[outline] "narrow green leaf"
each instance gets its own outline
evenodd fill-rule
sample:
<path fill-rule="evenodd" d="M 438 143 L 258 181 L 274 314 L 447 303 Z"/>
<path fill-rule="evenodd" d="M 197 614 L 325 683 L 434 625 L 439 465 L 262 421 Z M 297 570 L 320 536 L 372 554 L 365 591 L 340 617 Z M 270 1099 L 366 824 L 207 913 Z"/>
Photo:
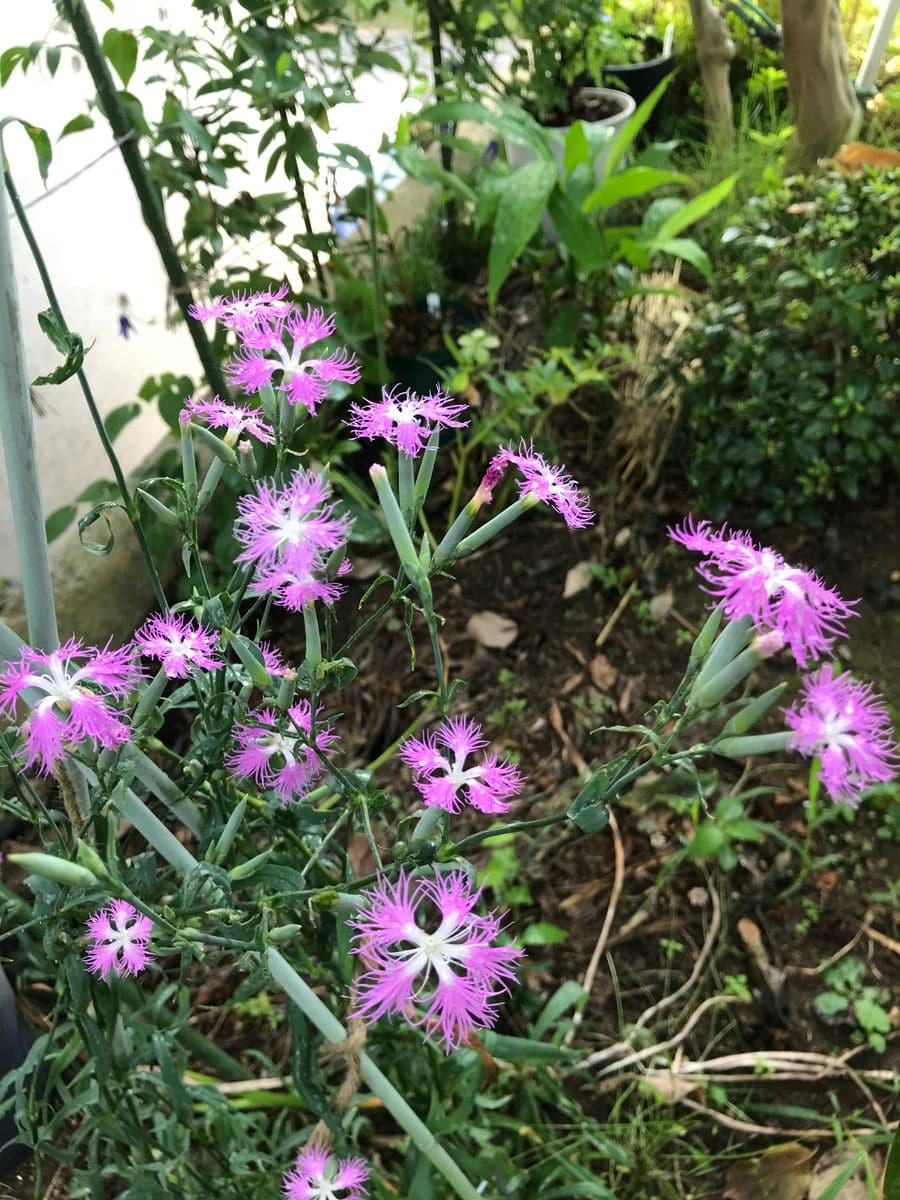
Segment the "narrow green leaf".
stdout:
<path fill-rule="evenodd" d="M 690 183 L 690 176 L 681 173 L 644 166 L 634 166 L 612 177 L 586 198 L 582 206 L 583 212 L 590 213 L 599 208 L 608 208 L 622 200 L 640 196 L 665 184 Z"/>
<path fill-rule="evenodd" d="M 622 128 L 616 135 L 603 166 L 603 178 L 609 180 L 615 172 L 619 164 L 630 149 L 638 135 L 646 124 L 669 82 L 669 77 L 665 77 L 637 108 Z"/>
<path fill-rule="evenodd" d="M 823 1192 L 817 1192 L 818 1200 L 838 1200 L 844 1194 L 844 1185 L 865 1165 L 866 1157 L 864 1151 L 859 1151 L 845 1163 L 837 1175 L 833 1177 Z M 884 1200 L 891 1200 L 892 1193 L 888 1191 L 887 1178 L 885 1180 Z M 900 1196 L 900 1191 L 893 1194 L 895 1200 Z"/>
<path fill-rule="evenodd" d="M 50 165 L 52 158 L 52 146 L 48 135 L 45 129 L 22 122 L 23 126 L 33 145 L 36 153 L 39 171 L 42 181 L 46 184 Z"/>
<path fill-rule="evenodd" d="M 686 238 L 671 238 L 651 243 L 651 252 L 666 253 L 689 262 L 708 279 L 712 278 L 713 270 L 712 265 L 708 255 L 694 239 Z"/>
<path fill-rule="evenodd" d="M 135 69 L 138 55 L 138 43 L 134 35 L 128 31 L 111 28 L 103 35 L 102 46 L 103 50 L 122 82 L 123 87 L 127 87 Z"/>
<path fill-rule="evenodd" d="M 64 126 L 59 135 L 59 139 L 94 127 L 94 120 L 87 114 L 80 114 L 73 118 Z"/>
<path fill-rule="evenodd" d="M 884 1200 L 900 1200 L 900 1128 L 895 1132 L 888 1158 L 884 1179 Z"/>
<path fill-rule="evenodd" d="M 682 231 L 705 216 L 729 196 L 739 176 L 735 173 L 690 200 L 663 222 L 656 235 L 656 242 L 661 243 L 677 237 Z"/>
<path fill-rule="evenodd" d="M 561 189 L 555 188 L 551 193 L 548 204 L 548 212 L 563 243 L 569 251 L 578 269 L 585 271 L 600 271 L 607 262 L 607 253 L 603 238 L 596 226 Z"/>

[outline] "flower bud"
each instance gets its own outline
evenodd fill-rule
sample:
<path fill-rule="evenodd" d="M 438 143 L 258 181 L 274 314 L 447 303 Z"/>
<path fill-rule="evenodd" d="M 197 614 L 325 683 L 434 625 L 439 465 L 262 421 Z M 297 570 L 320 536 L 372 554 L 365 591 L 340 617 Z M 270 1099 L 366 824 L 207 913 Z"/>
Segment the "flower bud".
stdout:
<path fill-rule="evenodd" d="M 28 872 L 67 886 L 86 888 L 93 888 L 99 886 L 99 880 L 89 869 L 76 863 L 48 854 L 36 852 L 9 855 L 8 860 L 17 864 Z"/>

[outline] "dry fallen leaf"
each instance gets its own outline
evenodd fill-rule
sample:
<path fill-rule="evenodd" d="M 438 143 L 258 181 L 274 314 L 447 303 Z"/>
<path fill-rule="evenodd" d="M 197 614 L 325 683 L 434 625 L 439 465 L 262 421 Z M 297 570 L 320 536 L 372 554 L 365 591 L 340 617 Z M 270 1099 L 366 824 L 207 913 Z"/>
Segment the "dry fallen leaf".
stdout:
<path fill-rule="evenodd" d="M 689 1097 L 702 1091 L 701 1084 L 695 1079 L 686 1079 L 680 1078 L 671 1072 L 663 1070 L 657 1070 L 648 1072 L 641 1077 L 641 1084 L 650 1088 L 659 1099 L 665 1103 L 673 1104 L 684 1098 Z"/>
<path fill-rule="evenodd" d="M 580 686 L 584 679 L 584 672 L 575 672 L 567 678 L 559 690 L 559 695 L 564 696 L 569 694 Z"/>
<path fill-rule="evenodd" d="M 592 682 L 601 691 L 609 691 L 617 681 L 619 673 L 617 669 L 604 654 L 597 654 L 591 659 L 589 670 Z"/>
<path fill-rule="evenodd" d="M 851 1160 L 858 1161 L 860 1156 L 857 1151 L 846 1149 L 842 1151 L 833 1150 L 826 1152 L 815 1165 L 808 1191 L 808 1200 L 818 1200 L 850 1164 Z M 858 1167 L 841 1185 L 833 1200 L 866 1200 L 869 1194 L 866 1182 L 866 1170 L 864 1164 L 861 1160 Z M 877 1178 L 880 1172 L 880 1163 L 869 1160 L 873 1175 Z"/>
<path fill-rule="evenodd" d="M 562 598 L 567 599 L 587 589 L 594 578 L 589 561 L 580 561 L 567 571 Z"/>
<path fill-rule="evenodd" d="M 723 1200 L 805 1200 L 811 1177 L 811 1172 L 808 1163 L 815 1151 L 797 1142 L 790 1142 L 772 1147 L 755 1157 L 734 1162 L 726 1175 L 726 1190 L 723 1195 Z"/>
<path fill-rule="evenodd" d="M 671 588 L 667 588 L 662 592 L 653 596 L 649 602 L 648 606 L 650 614 L 656 621 L 662 621 L 669 613 L 672 609 L 674 602 L 674 594 Z"/>
<path fill-rule="evenodd" d="M 474 614 L 467 623 L 466 630 L 467 635 L 486 648 L 506 649 L 518 635 L 518 627 L 514 621 L 493 611 L 485 610 Z"/>

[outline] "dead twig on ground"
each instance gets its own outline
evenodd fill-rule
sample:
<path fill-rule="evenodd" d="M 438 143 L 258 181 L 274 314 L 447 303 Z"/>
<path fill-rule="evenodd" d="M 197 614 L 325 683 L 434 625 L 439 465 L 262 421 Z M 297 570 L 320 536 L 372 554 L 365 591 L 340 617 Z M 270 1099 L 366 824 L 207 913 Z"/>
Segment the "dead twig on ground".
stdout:
<path fill-rule="evenodd" d="M 590 995 L 601 959 L 607 944 L 620 899 L 625 877 L 625 854 L 620 831 L 614 812 L 609 809 L 609 825 L 614 847 L 614 876 L 613 885 L 603 924 L 583 978 L 581 986 L 585 994 L 584 1005 L 586 1005 Z M 574 1012 L 572 1024 L 564 1039 L 564 1045 L 570 1045 L 583 1018 L 583 1008 Z"/>

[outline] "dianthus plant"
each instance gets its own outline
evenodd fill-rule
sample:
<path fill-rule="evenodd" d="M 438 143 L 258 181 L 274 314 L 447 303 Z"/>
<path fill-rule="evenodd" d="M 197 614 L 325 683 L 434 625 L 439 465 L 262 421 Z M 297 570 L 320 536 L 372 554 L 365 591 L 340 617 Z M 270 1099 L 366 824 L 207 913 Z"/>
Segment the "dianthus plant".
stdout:
<path fill-rule="evenodd" d="M 122 645 L 57 642 L 37 573 L 27 583 L 36 645 L 0 629 L 2 749 L 20 812 L 30 809 L 44 851 L 17 856 L 31 874 L 43 946 L 28 940 L 29 952 L 59 964 L 58 1000 L 43 1052 L 55 1065 L 40 1083 L 50 1105 L 66 1103 L 67 1070 L 91 1055 L 100 1079 L 72 1136 L 113 1137 L 123 1104 L 136 1194 L 157 1187 L 164 1136 L 131 1116 L 130 1096 L 152 1097 L 161 1114 L 209 1114 L 215 1129 L 165 1165 L 167 1192 L 199 1196 L 230 1163 L 214 1150 L 233 1113 L 208 1076 L 252 1077 L 257 1068 L 300 1084 L 282 1086 L 281 1149 L 247 1191 L 313 1200 L 359 1200 L 382 1173 L 385 1194 L 403 1192 L 391 1138 L 369 1139 L 370 1122 L 349 1113 L 372 1092 L 457 1196 L 491 1195 L 423 1124 L 420 1062 L 435 1053 L 489 1054 L 494 1034 L 526 1036 L 520 999 L 531 966 L 501 897 L 478 885 L 468 855 L 496 837 L 566 822 L 586 833 L 603 829 L 609 807 L 638 777 L 708 756 L 794 751 L 817 761 L 824 788 L 843 806 L 894 775 L 896 752 L 886 710 L 870 688 L 823 662 L 844 633 L 854 605 L 806 569 L 738 533 L 690 520 L 671 531 L 676 542 L 700 555 L 699 573 L 713 607 L 674 695 L 657 703 L 620 755 L 596 769 L 568 808 L 559 808 L 487 733 L 484 716 L 452 676 L 436 604 L 458 564 L 529 514 L 552 536 L 590 537 L 591 499 L 569 472 L 529 441 L 497 446 L 484 461 L 484 474 L 452 520 L 442 523 L 443 444 L 464 434 L 474 417 L 460 397 L 395 388 L 377 398 L 347 395 L 360 375 L 353 355 L 335 341 L 333 315 L 292 301 L 282 286 L 217 298 L 196 308 L 197 319 L 218 321 L 234 346 L 225 373 L 241 394 L 186 397 L 179 425 L 182 477 L 151 480 L 122 501 L 140 534 L 151 516 L 181 536 L 186 578 Z M 191 988 L 229 988 L 242 978 L 242 1001 L 268 990 L 291 1001 L 292 1061 L 234 1061 L 206 1040 L 204 1009 L 191 1010 Z M 330 464 L 306 424 L 311 414 L 378 451 L 369 489 Z M 355 679 L 367 636 L 393 628 L 418 651 L 401 677 Z M 755 695 L 753 672 L 784 649 L 809 676 L 779 717 L 780 686 Z M 203 539 L 204 513 L 228 473 L 232 551 L 212 557 Z M 319 1070 L 311 1031 L 343 1047 L 347 1077 L 337 1090 Z M 408 727 L 372 762 L 361 748 L 377 742 L 387 704 L 396 704 Z M 364 583 L 357 549 L 381 527 L 384 570 L 374 585 Z M 29 505 L 16 503 L 20 535 L 33 552 L 36 544 Z M 146 555 L 157 596 L 165 595 L 154 559 Z M 750 733 L 764 717 L 777 728 Z"/>

